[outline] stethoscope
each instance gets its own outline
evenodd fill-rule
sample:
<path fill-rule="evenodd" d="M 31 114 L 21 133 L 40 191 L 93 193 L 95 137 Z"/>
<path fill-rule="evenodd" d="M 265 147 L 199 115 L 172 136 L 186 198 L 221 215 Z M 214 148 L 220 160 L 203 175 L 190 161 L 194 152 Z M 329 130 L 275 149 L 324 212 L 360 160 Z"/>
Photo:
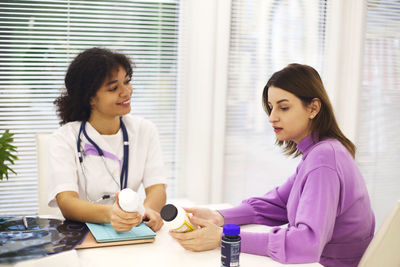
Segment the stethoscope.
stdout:
<path fill-rule="evenodd" d="M 83 163 L 83 154 L 81 150 L 81 135 L 82 133 L 89 142 L 89 143 L 93 145 L 97 151 L 98 155 L 102 158 L 104 164 L 108 172 L 114 181 L 121 190 L 127 187 L 128 175 L 129 150 L 129 143 L 128 134 L 124 123 L 123 122 L 122 117 L 120 117 L 120 123 L 122 131 L 123 137 L 123 160 L 121 173 L 120 178 L 120 182 L 119 184 L 112 174 L 108 167 L 104 158 L 104 153 L 100 148 L 88 135 L 86 131 L 85 126 L 87 122 L 86 120 L 82 121 L 78 135 L 77 145 L 77 149 L 79 160 L 84 178 L 85 178 L 85 189 L 86 197 L 89 201 L 94 202 L 98 202 L 102 200 L 108 199 L 112 196 L 108 195 L 104 195 L 99 199 L 94 201 L 89 199 L 87 188 L 87 178 L 84 170 Z"/>

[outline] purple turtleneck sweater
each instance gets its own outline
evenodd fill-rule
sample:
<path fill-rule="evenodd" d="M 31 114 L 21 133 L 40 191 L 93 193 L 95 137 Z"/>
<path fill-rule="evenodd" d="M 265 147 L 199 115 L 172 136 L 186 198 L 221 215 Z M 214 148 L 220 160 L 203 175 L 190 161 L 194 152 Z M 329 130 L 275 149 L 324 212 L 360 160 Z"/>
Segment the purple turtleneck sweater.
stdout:
<path fill-rule="evenodd" d="M 352 156 L 342 144 L 336 139 L 328 139 L 314 143 L 309 135 L 296 146 L 302 153 L 302 159 L 293 175 L 282 185 L 272 190 L 263 196 L 251 198 L 243 201 L 238 207 L 218 211 L 224 216 L 226 224 L 259 224 L 274 226 L 268 233 L 256 233 L 244 232 L 240 234 L 242 239 L 241 252 L 267 256 L 281 263 L 296 263 L 319 262 L 325 266 L 356 266 L 371 240 L 374 234 L 375 222 L 364 180 Z M 289 224 L 284 227 L 277 227 L 285 224 Z"/>

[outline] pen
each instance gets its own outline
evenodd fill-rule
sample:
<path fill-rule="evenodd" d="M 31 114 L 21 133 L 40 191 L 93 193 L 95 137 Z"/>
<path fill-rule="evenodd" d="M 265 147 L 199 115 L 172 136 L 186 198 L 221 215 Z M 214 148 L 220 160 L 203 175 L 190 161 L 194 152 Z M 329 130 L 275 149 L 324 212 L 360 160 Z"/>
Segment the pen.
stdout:
<path fill-rule="evenodd" d="M 28 230 L 28 224 L 26 216 L 23 216 L 22 220 L 23 222 L 23 224 L 26 230 Z"/>

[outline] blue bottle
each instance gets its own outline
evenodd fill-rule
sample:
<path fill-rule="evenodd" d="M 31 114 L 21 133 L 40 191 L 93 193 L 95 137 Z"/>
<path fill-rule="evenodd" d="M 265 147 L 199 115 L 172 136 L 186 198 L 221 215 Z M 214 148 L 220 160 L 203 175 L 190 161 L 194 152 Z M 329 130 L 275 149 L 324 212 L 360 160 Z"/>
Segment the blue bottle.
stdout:
<path fill-rule="evenodd" d="M 221 267 L 240 267 L 239 260 L 241 242 L 241 239 L 239 235 L 240 233 L 240 226 L 233 224 L 228 224 L 223 226 L 223 235 L 221 241 Z"/>

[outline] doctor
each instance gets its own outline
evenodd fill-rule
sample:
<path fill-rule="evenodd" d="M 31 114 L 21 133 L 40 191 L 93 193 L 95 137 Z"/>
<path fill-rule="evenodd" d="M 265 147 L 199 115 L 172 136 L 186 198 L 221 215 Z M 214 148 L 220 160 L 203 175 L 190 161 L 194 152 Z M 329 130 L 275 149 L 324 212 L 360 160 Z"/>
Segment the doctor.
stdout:
<path fill-rule="evenodd" d="M 127 231 L 139 224 L 142 220 L 155 231 L 159 230 L 163 223 L 159 213 L 166 200 L 166 178 L 157 130 L 154 124 L 142 118 L 130 115 L 131 107 L 131 98 L 133 89 L 131 83 L 132 71 L 131 62 L 125 55 L 101 48 L 91 48 L 80 53 L 70 64 L 65 77 L 66 91 L 54 101 L 62 126 L 54 132 L 49 141 L 50 174 L 49 189 L 49 206 L 58 206 L 65 218 L 82 222 L 111 223 L 115 230 L 120 232 Z M 145 212 L 143 216 L 136 212 L 125 212 L 118 206 L 118 191 L 127 187 L 137 191 L 142 183 L 146 194 L 144 202 Z"/>

